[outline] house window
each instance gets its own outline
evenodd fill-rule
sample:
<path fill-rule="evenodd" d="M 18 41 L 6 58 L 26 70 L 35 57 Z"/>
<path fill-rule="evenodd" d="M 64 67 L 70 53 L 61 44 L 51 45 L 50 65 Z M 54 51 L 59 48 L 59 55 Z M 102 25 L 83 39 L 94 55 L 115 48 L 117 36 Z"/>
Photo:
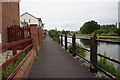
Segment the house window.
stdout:
<path fill-rule="evenodd" d="M 24 21 L 25 23 L 25 18 Z"/>
<path fill-rule="evenodd" d="M 31 23 L 30 19 L 29 18 L 29 23 Z"/>

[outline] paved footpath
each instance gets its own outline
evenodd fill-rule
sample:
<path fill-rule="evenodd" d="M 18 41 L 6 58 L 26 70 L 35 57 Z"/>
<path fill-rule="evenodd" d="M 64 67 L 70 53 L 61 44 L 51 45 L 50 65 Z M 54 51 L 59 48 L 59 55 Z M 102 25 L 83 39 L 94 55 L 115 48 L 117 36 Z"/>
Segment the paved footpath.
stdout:
<path fill-rule="evenodd" d="M 40 50 L 40 53 L 37 60 L 34 64 L 32 68 L 31 72 L 29 76 L 29 78 L 94 78 L 94 75 L 91 73 L 83 66 L 68 53 L 64 50 L 57 44 L 48 36 L 48 38 L 47 36 Z"/>

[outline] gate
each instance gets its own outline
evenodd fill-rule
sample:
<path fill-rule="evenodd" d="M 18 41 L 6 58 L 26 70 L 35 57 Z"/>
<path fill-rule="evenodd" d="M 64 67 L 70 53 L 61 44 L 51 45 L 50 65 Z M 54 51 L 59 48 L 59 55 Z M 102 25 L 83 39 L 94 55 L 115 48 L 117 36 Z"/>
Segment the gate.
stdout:
<path fill-rule="evenodd" d="M 22 39 L 30 38 L 31 37 L 30 28 L 27 26 L 22 27 L 15 25 L 8 27 L 8 43 L 15 41 L 24 40 Z"/>

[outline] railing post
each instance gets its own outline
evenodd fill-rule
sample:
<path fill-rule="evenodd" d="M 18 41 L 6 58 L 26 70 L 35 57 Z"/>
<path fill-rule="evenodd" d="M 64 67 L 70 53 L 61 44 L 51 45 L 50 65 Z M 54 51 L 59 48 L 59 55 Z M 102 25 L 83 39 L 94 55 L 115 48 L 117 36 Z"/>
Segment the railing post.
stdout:
<path fill-rule="evenodd" d="M 53 39 L 53 35 L 51 35 L 52 40 Z"/>
<path fill-rule="evenodd" d="M 67 34 L 65 34 L 65 50 L 67 50 Z"/>
<path fill-rule="evenodd" d="M 52 35 L 52 39 L 54 40 L 54 35 Z"/>
<path fill-rule="evenodd" d="M 12 49 L 12 53 L 14 57 L 17 53 L 17 46 L 14 46 Z M 16 58 L 14 61 L 14 64 L 17 60 Z"/>
<path fill-rule="evenodd" d="M 26 50 L 26 56 L 28 54 L 28 50 Z"/>
<path fill-rule="evenodd" d="M 55 35 L 53 35 L 53 39 L 55 42 Z"/>
<path fill-rule="evenodd" d="M 57 35 L 55 35 L 55 41 L 57 41 Z"/>
<path fill-rule="evenodd" d="M 61 46 L 63 46 L 63 35 L 61 33 Z"/>
<path fill-rule="evenodd" d="M 91 42 L 90 47 L 90 61 L 91 63 L 90 67 L 90 71 L 94 73 L 97 73 L 97 67 L 96 69 L 97 63 L 97 40 L 96 42 L 97 37 L 95 33 L 93 33 L 90 39 Z"/>
<path fill-rule="evenodd" d="M 72 39 L 72 45 L 73 55 L 75 58 L 76 54 L 76 39 L 75 34 L 73 34 Z"/>
<path fill-rule="evenodd" d="M 58 37 L 58 44 L 60 44 L 60 42 L 59 33 L 57 37 Z"/>

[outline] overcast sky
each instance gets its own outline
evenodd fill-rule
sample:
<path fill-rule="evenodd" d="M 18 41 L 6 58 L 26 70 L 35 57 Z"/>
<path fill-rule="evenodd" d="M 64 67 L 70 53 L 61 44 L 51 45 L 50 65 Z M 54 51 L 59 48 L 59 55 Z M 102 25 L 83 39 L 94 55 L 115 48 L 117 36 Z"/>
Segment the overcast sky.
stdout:
<path fill-rule="evenodd" d="M 63 29 L 67 30 L 71 30 L 74 31 L 79 30 L 82 25 L 87 21 L 94 20 L 98 22 L 98 23 L 102 25 L 105 24 L 115 24 L 118 20 L 118 2 L 119 0 L 86 0 L 21 0 L 20 5 L 20 14 L 27 12 L 35 16 L 35 17 L 42 18 L 43 22 L 44 24 L 45 22 L 45 29 L 49 29 L 48 30 L 57 28 L 59 30 L 63 30 Z"/>

